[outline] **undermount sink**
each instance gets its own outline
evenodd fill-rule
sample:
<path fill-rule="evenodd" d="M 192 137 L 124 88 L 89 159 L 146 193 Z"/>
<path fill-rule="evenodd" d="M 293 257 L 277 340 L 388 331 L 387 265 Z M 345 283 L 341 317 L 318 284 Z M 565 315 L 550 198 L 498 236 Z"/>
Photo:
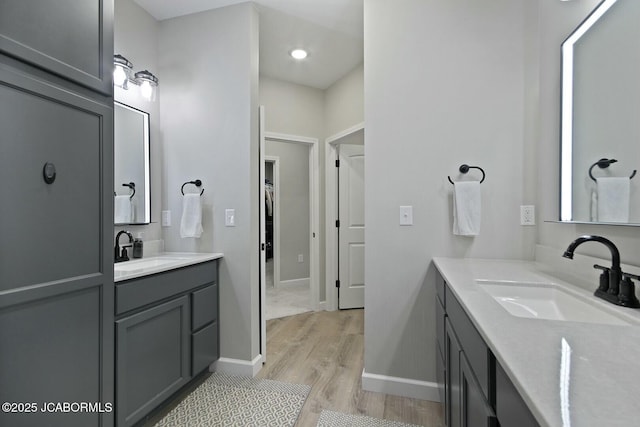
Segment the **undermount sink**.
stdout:
<path fill-rule="evenodd" d="M 618 325 L 631 325 L 629 321 L 591 296 L 585 295 L 566 289 L 562 286 L 554 283 L 484 280 L 475 280 L 478 285 L 494 299 L 509 313 L 514 316 L 527 318 L 557 320 Z"/>

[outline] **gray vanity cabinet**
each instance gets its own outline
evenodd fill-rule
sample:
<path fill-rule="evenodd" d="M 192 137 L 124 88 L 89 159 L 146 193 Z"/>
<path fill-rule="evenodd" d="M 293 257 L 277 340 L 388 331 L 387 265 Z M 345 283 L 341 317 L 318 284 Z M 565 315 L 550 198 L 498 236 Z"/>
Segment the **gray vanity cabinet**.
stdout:
<path fill-rule="evenodd" d="M 436 359 L 438 384 L 441 391 L 441 399 L 444 403 L 445 423 L 447 427 L 536 427 L 538 424 L 482 338 L 448 285 L 440 274 L 436 271 L 436 314 L 437 342 Z"/>
<path fill-rule="evenodd" d="M 140 421 L 218 359 L 219 355 L 218 298 L 218 288 L 217 259 L 177 269 L 116 283 L 116 426 L 131 426 Z"/>
<path fill-rule="evenodd" d="M 107 95 L 112 93 L 111 75 L 113 64 L 113 0 L 66 0 L 62 1 L 40 0 L 1 0 L 0 5 L 0 52 L 19 59 L 37 67 L 84 86 Z"/>
<path fill-rule="evenodd" d="M 82 75 L 109 69 L 111 61 L 103 62 L 110 53 L 112 0 L 101 2 L 101 24 L 84 13 L 86 4 L 99 3 L 82 0 L 61 2 L 42 1 L 2 0 L 0 6 L 0 195 L 0 401 L 17 404 L 9 411 L 0 411 L 0 426 L 113 426 L 114 371 L 112 209 L 113 203 L 113 111 L 111 88 L 101 84 L 79 84 Z M 80 50 L 93 58 L 91 70 L 63 53 L 74 51 L 77 40 L 94 37 L 100 31 L 99 44 L 91 42 Z M 64 404 L 92 404 L 92 410 L 78 412 L 55 406 Z M 64 23 L 56 19 L 65 14 Z M 103 75 L 105 85 L 111 79 Z"/>

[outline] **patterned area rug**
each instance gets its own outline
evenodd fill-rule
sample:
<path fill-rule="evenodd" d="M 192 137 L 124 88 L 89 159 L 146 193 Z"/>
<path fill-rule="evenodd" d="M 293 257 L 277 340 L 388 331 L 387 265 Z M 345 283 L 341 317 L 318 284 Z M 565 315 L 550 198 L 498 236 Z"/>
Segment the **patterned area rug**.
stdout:
<path fill-rule="evenodd" d="M 272 426 L 276 427 L 293 426 L 308 395 L 311 387 L 306 385 L 291 384 L 269 380 L 264 380 L 228 375 L 214 372 L 210 377 L 166 415 L 161 421 L 157 423 L 155 427 L 203 427 L 220 426 L 229 427 Z"/>
<path fill-rule="evenodd" d="M 346 414 L 342 413 L 325 410 L 321 412 L 317 426 L 320 427 L 420 427 L 415 425 L 394 421 L 390 421 L 366 416 Z"/>

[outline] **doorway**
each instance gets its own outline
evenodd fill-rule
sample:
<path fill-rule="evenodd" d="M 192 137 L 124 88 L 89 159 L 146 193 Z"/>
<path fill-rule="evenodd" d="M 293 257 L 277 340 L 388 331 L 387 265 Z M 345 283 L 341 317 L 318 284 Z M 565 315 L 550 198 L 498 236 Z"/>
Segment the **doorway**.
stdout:
<path fill-rule="evenodd" d="M 310 309 L 315 311 L 320 308 L 319 294 L 319 241 L 318 237 L 319 221 L 319 195 L 318 140 L 314 138 L 269 132 L 264 131 L 264 107 L 260 106 L 260 114 L 259 183 L 262 195 L 265 191 L 265 171 L 266 141 L 275 141 L 288 143 L 306 147 L 308 158 L 308 208 L 309 216 L 308 229 L 303 231 L 309 238 L 308 249 Z M 267 279 L 266 238 L 265 203 L 261 199 L 260 204 L 260 289 L 259 294 L 260 316 L 260 342 L 262 363 L 266 362 Z M 279 255 L 280 246 L 277 235 L 278 221 L 280 214 L 274 220 L 274 229 L 273 250 L 274 258 Z M 278 267 L 274 262 L 274 285 L 283 283 L 281 272 L 278 271 Z M 276 187 L 275 201 L 275 209 L 279 209 L 278 204 L 278 196 Z"/>
<path fill-rule="evenodd" d="M 311 311 L 310 272 L 310 235 L 309 170 L 308 160 L 310 147 L 304 145 L 267 139 L 265 145 L 265 205 L 266 279 L 266 320 L 279 318 Z"/>
<path fill-rule="evenodd" d="M 325 140 L 327 149 L 326 172 L 326 210 L 328 214 L 326 220 L 326 274 L 328 283 L 335 281 L 335 286 L 327 286 L 327 310 L 364 307 L 364 137 L 364 123 L 360 123 Z"/>

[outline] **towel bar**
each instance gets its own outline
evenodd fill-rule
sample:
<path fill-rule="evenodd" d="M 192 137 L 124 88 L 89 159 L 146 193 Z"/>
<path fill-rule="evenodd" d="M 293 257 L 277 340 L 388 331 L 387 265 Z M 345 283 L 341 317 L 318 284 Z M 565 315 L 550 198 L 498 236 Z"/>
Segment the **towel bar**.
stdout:
<path fill-rule="evenodd" d="M 181 191 L 182 195 L 184 195 L 184 186 L 188 184 L 192 184 L 196 186 L 197 187 L 201 187 L 202 185 L 202 181 L 199 179 L 197 179 L 193 181 L 188 181 L 182 184 Z M 204 189 L 202 189 L 202 191 L 200 193 L 201 196 L 204 192 Z"/>
<path fill-rule="evenodd" d="M 480 181 L 481 184 L 485 179 L 485 175 L 486 176 L 484 171 L 481 167 L 477 166 L 470 166 L 466 164 L 462 164 L 459 168 L 459 172 L 463 174 L 469 173 L 469 169 L 477 169 L 481 171 L 482 173 L 482 178 Z M 448 175 L 448 179 L 451 184 L 455 184 L 454 183 Z"/>

